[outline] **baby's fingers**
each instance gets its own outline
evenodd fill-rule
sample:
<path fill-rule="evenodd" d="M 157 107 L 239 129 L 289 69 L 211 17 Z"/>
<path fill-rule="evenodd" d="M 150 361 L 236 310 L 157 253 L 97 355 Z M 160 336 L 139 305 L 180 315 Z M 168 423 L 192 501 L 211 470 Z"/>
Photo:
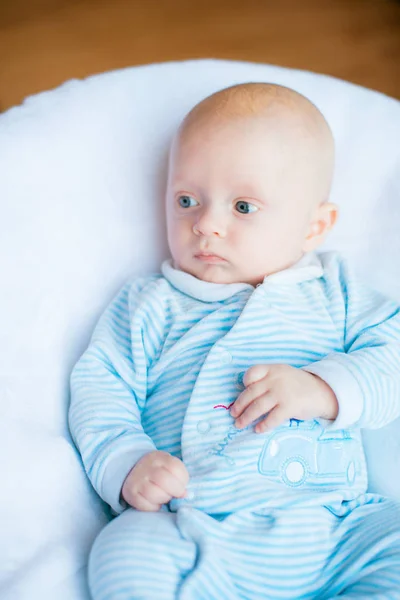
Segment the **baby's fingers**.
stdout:
<path fill-rule="evenodd" d="M 245 410 L 249 405 L 259 397 L 265 396 L 268 391 L 269 391 L 264 380 L 260 380 L 249 385 L 237 398 L 232 407 L 230 411 L 231 416 L 235 418 L 239 417 Z"/>
<path fill-rule="evenodd" d="M 189 474 L 185 465 L 184 465 L 183 461 L 176 457 L 169 454 L 164 462 L 163 461 L 162 467 L 168 471 L 171 475 L 182 483 L 186 487 L 189 481 Z"/>
<path fill-rule="evenodd" d="M 249 368 L 246 372 L 243 379 L 243 384 L 247 387 L 263 379 L 267 376 L 271 369 L 271 365 L 265 364 L 258 364 Z"/>
<path fill-rule="evenodd" d="M 289 418 L 286 412 L 280 405 L 276 405 L 263 420 L 258 423 L 255 428 L 256 433 L 263 433 L 274 430 L 285 422 Z"/>
<path fill-rule="evenodd" d="M 151 482 L 158 486 L 163 490 L 169 495 L 168 502 L 171 497 L 182 497 L 185 495 L 186 487 L 187 482 L 177 477 L 164 467 L 157 470 L 150 479 Z"/>
<path fill-rule="evenodd" d="M 250 403 L 236 420 L 235 422 L 235 426 L 240 429 L 244 428 L 248 425 L 267 413 L 276 405 L 276 400 L 274 400 L 273 396 L 267 393 L 258 397 Z"/>
<path fill-rule="evenodd" d="M 144 494 L 140 492 L 136 492 L 132 497 L 131 502 L 128 503 L 137 510 L 141 511 L 152 512 L 157 512 L 161 507 L 162 503 L 153 501 L 147 498 Z"/>

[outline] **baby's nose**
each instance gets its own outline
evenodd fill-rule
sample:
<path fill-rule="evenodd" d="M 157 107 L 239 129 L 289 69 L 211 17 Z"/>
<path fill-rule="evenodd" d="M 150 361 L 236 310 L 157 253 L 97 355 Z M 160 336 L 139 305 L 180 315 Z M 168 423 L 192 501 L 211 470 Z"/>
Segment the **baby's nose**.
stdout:
<path fill-rule="evenodd" d="M 208 236 L 216 235 L 222 237 L 226 236 L 226 230 L 227 226 L 226 222 L 226 218 L 222 215 L 220 211 L 212 210 L 205 210 L 198 219 L 193 228 L 194 232 L 201 235 Z"/>

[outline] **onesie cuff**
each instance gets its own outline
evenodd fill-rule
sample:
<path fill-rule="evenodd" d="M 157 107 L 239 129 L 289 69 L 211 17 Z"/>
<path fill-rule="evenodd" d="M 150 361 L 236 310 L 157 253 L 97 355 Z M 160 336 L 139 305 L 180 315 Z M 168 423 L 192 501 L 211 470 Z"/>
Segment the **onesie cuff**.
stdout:
<path fill-rule="evenodd" d="M 359 385 L 356 379 L 351 373 L 347 367 L 341 364 L 337 355 L 330 355 L 320 361 L 313 363 L 302 369 L 319 377 L 325 381 L 331 388 L 335 394 L 339 405 L 339 411 L 336 420 L 317 419 L 327 429 L 345 429 L 354 426 L 361 416 L 363 411 L 364 405 L 363 395 Z"/>
<path fill-rule="evenodd" d="M 109 460 L 104 473 L 101 485 L 101 497 L 111 508 L 115 514 L 119 514 L 125 510 L 128 505 L 121 497 L 121 492 L 123 484 L 127 476 L 136 463 L 146 454 L 157 449 L 154 445 L 149 443 L 148 445 L 121 453 L 119 453 L 110 460 Z"/>

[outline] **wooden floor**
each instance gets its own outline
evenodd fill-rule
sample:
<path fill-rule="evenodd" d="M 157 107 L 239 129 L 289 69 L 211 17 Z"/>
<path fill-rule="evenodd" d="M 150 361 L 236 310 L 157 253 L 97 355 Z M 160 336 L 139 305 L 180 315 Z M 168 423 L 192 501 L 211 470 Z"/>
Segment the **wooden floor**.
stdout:
<path fill-rule="evenodd" d="M 378 90 L 400 99 L 400 2 L 395 0 L 73 0 L 0 0 L 0 110 L 18 103 L 27 95 L 56 86 L 66 80 L 130 65 L 203 57 L 212 57 L 270 63 L 330 74 Z"/>

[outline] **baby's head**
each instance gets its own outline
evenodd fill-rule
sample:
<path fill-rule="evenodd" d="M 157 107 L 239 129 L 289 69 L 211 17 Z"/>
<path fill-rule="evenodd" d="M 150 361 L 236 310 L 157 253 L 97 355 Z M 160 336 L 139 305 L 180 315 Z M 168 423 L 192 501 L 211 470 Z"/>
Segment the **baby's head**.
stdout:
<path fill-rule="evenodd" d="M 288 267 L 296 262 L 306 253 L 318 247 L 335 222 L 337 214 L 336 206 L 328 202 L 333 170 L 334 144 L 330 128 L 319 110 L 303 96 L 285 87 L 262 83 L 247 83 L 224 89 L 208 97 L 193 108 L 180 125 L 171 147 L 166 198 L 168 241 L 175 267 L 206 281 L 218 283 L 246 282 L 255 285 L 263 281 L 264 277 Z"/>

